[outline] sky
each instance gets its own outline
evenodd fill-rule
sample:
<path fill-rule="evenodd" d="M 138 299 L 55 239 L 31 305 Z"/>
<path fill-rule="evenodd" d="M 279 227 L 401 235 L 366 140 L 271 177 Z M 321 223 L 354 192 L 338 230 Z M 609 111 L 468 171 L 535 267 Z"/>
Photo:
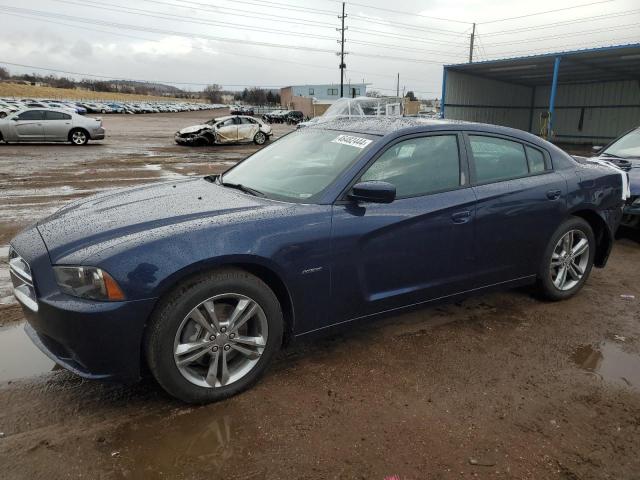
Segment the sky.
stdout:
<path fill-rule="evenodd" d="M 269 88 L 301 84 L 339 83 L 339 31 L 342 2 L 333 0 L 79 0 L 0 0 L 0 64 L 14 73 L 56 74 L 55 70 L 74 73 L 57 75 L 81 78 L 84 73 L 102 77 L 163 82 L 188 90 L 200 90 L 207 84 L 216 83 L 233 90 L 254 86 Z M 474 61 L 610 45 L 640 42 L 640 3 L 636 0 L 455 0 L 371 0 L 346 2 L 345 82 L 368 82 L 370 88 L 389 95 L 396 93 L 396 75 L 400 73 L 400 90 L 413 91 L 421 98 L 434 98 L 440 95 L 443 64 L 468 62 L 471 25 L 476 22 Z"/>

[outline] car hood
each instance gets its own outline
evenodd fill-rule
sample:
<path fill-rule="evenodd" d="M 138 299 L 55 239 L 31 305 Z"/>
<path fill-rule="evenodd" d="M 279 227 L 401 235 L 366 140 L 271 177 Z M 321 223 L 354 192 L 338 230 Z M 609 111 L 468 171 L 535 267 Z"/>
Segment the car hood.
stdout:
<path fill-rule="evenodd" d="M 214 128 L 210 125 L 206 124 L 201 124 L 183 128 L 183 129 L 179 130 L 178 134 L 184 134 L 195 133 L 205 129 L 210 129 Z"/>
<path fill-rule="evenodd" d="M 66 206 L 51 216 L 39 222 L 37 227 L 48 249 L 53 263 L 70 254 L 84 248 L 141 232 L 149 232 L 154 229 L 189 222 L 269 207 L 276 203 L 269 200 L 251 196 L 232 189 L 220 186 L 202 178 L 196 178 L 162 183 L 112 191 L 84 199 Z"/>

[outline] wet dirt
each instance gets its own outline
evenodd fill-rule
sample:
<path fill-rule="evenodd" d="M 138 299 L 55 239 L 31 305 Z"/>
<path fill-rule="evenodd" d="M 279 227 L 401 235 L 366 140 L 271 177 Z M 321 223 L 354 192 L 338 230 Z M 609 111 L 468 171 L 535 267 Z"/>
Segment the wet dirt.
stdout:
<path fill-rule="evenodd" d="M 607 269 L 595 269 L 583 291 L 571 300 L 554 303 L 541 302 L 527 289 L 485 294 L 458 303 L 437 305 L 359 325 L 325 338 L 294 344 L 282 352 L 269 372 L 252 390 L 218 404 L 190 408 L 171 399 L 150 379 L 132 386 L 85 381 L 63 370 L 0 383 L 0 472 L 0 478 L 33 480 L 57 478 L 126 479 L 385 479 L 395 475 L 400 479 L 637 479 L 640 468 L 640 395 L 630 362 L 640 354 L 640 284 L 636 268 L 640 261 L 640 242 L 634 233 L 624 232 L 615 244 Z M 198 122 L 175 115 L 150 119 L 151 131 L 136 153 L 134 144 L 118 139 L 123 146 L 102 159 L 79 160 L 64 173 L 70 178 L 81 169 L 96 169 L 81 178 L 124 178 L 130 167 L 142 167 L 151 182 L 183 166 L 184 175 L 209 168 L 205 150 L 177 150 L 158 132 L 173 133 L 178 127 Z M 20 310 L 13 305 L 0 307 L 0 315 L 13 318 L 4 325 L 19 328 Z M 127 131 L 126 122 L 133 121 L 131 131 L 143 135 L 142 117 L 124 117 L 113 131 Z M 28 353 L 10 354 L 0 347 L 0 365 Z M 54 160 L 39 158 L 45 172 L 58 166 Z M 211 149 L 212 162 L 225 162 L 217 149 Z M 89 183 L 63 183 L 83 191 Z M 35 207 L 32 221 L 43 211 Z M 157 152 L 151 160 L 144 151 Z M 16 190 L 16 180 L 5 187 Z M 229 149 L 236 154 L 246 146 Z M 54 195 L 52 201 L 67 201 Z"/>
<path fill-rule="evenodd" d="M 577 348 L 572 356 L 573 361 L 580 367 L 586 371 L 592 373 L 604 381 L 624 386 L 630 387 L 636 390 L 640 390 L 640 356 L 628 353 L 623 350 L 619 344 L 611 341 L 605 341 L 595 345 L 584 345 Z"/>

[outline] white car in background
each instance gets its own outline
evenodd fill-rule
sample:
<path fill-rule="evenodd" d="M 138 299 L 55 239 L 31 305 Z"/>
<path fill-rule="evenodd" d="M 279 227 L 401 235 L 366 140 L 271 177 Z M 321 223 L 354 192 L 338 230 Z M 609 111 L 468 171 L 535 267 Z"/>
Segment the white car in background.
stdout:
<path fill-rule="evenodd" d="M 105 138 L 105 131 L 102 125 L 102 120 L 88 117 L 84 117 L 66 110 L 49 108 L 32 108 L 18 111 L 0 119 L 0 140 L 6 143 L 35 142 L 69 142 L 74 145 L 85 145 L 90 140 L 101 140 Z"/>
<path fill-rule="evenodd" d="M 234 143 L 253 142 L 258 145 L 263 145 L 269 138 L 272 134 L 271 126 L 258 119 L 250 116 L 240 115 L 233 115 L 213 119 L 203 124 L 184 128 L 175 133 L 175 142 L 182 145 L 198 146 L 218 144 L 227 144 Z"/>

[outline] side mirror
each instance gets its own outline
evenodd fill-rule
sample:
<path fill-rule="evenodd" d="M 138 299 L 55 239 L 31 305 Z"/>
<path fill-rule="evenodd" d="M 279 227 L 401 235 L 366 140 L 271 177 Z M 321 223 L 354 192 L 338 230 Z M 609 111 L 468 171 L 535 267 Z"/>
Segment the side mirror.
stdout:
<path fill-rule="evenodd" d="M 19 117 L 15 116 L 17 117 L 13 117 L 12 120 L 17 122 L 18 121 L 20 120 Z"/>
<path fill-rule="evenodd" d="M 366 181 L 358 183 L 352 187 L 351 191 L 348 195 L 349 198 L 360 201 L 376 203 L 392 203 L 396 197 L 396 190 L 395 186 L 387 182 L 379 181 Z"/>
<path fill-rule="evenodd" d="M 594 146 L 596 145 L 592 146 L 592 151 L 593 153 L 597 153 L 601 151 L 599 150 L 602 150 L 603 146 Z"/>

